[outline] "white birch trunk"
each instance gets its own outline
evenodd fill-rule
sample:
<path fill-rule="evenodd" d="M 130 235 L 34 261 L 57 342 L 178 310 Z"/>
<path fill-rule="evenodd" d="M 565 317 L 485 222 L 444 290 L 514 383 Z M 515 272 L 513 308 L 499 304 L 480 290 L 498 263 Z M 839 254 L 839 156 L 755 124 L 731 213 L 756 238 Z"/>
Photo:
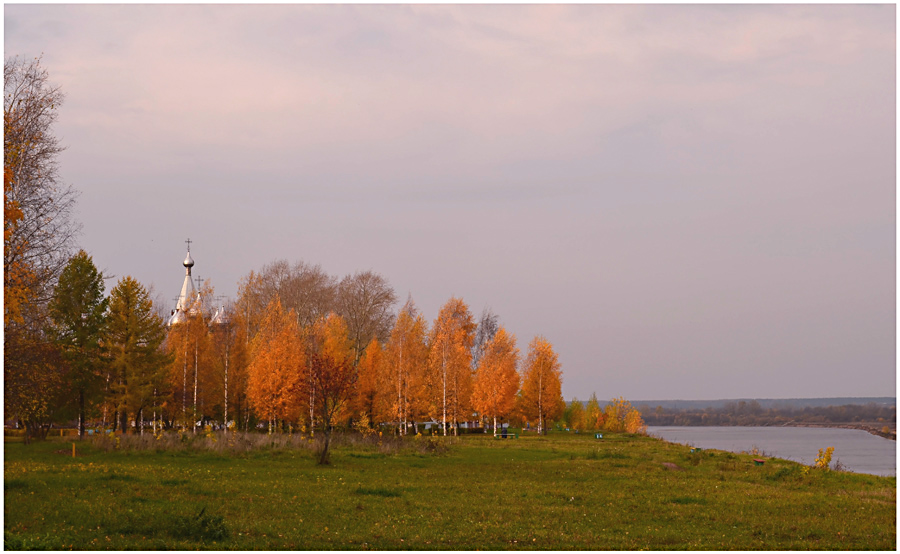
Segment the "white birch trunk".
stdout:
<path fill-rule="evenodd" d="M 198 347 L 195 343 L 195 353 L 194 376 L 193 404 L 193 409 L 192 428 L 194 433 L 196 433 L 197 405 L 198 379 Z"/>

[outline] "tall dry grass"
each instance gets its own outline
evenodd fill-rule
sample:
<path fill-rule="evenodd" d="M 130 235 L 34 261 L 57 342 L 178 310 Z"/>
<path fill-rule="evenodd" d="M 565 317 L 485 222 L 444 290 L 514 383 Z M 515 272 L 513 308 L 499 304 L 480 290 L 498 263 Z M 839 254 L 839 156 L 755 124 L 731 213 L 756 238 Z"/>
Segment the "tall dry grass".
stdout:
<path fill-rule="evenodd" d="M 233 455 L 267 451 L 306 451 L 318 454 L 323 446 L 323 439 L 320 434 L 312 437 L 303 434 L 236 432 L 208 431 L 193 433 L 177 431 L 167 431 L 156 434 L 96 435 L 91 438 L 91 443 L 100 449 L 106 451 L 205 452 Z M 389 455 L 405 452 L 416 452 L 428 454 L 443 454 L 449 450 L 448 441 L 435 437 L 401 437 L 393 435 L 383 436 L 353 432 L 335 432 L 331 439 L 331 448 L 374 452 Z"/>

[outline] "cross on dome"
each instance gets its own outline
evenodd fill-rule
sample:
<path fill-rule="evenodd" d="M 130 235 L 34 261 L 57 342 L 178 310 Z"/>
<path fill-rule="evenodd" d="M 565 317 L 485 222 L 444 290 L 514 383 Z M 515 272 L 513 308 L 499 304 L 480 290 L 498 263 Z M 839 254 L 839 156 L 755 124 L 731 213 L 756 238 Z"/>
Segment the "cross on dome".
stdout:
<path fill-rule="evenodd" d="M 183 322 L 189 313 L 193 314 L 196 310 L 195 303 L 197 299 L 197 292 L 195 288 L 191 274 L 191 269 L 194 265 L 194 261 L 190 253 L 190 245 L 192 241 L 188 238 L 185 242 L 187 243 L 187 254 L 182 265 L 186 268 L 186 272 L 180 295 L 176 300 L 176 307 L 174 312 L 166 324 L 171 325 Z"/>

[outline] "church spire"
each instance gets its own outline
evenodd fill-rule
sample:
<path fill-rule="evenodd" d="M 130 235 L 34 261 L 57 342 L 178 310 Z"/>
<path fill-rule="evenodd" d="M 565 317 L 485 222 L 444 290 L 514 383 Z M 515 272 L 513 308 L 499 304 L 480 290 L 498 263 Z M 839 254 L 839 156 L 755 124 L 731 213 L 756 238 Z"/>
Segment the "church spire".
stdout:
<path fill-rule="evenodd" d="M 183 262 L 183 266 L 187 269 L 179 297 L 177 298 L 175 310 L 169 320 L 167 325 L 171 325 L 183 322 L 191 311 L 194 304 L 197 298 L 197 293 L 191 275 L 191 269 L 194 265 L 194 261 L 190 253 L 190 246 L 191 240 L 187 238 L 187 254 Z"/>

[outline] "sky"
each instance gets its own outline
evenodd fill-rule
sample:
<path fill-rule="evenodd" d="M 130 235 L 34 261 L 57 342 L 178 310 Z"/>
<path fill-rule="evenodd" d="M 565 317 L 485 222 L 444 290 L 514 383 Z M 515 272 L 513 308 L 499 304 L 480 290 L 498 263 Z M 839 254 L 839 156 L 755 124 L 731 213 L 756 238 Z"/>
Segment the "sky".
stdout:
<path fill-rule="evenodd" d="M 409 294 L 429 322 L 452 295 L 465 299 L 476 318 L 488 307 L 517 338 L 523 356 L 535 335 L 546 336 L 560 356 L 564 398 L 690 399 L 891 396 L 896 394 L 896 21 L 895 5 L 389 5 L 4 5 L 4 56 L 37 57 L 66 95 L 54 132 L 67 149 L 59 158 L 61 179 L 80 191 L 76 219 L 83 225 L 78 244 L 112 280 L 131 275 L 173 306 L 182 284 L 186 239 L 190 237 L 195 274 L 233 299 L 241 277 L 277 259 L 317 264 L 337 278 L 363 269 L 383 274 L 403 301 Z"/>

